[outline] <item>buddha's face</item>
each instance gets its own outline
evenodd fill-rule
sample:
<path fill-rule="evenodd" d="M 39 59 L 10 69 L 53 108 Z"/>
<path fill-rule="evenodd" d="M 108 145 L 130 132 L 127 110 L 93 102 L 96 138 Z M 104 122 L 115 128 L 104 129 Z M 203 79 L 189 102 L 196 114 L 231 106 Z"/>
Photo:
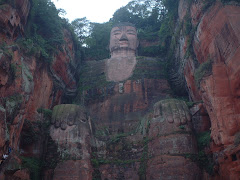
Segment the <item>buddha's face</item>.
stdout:
<path fill-rule="evenodd" d="M 132 26 L 121 26 L 119 27 L 114 27 L 111 31 L 110 40 L 110 44 L 109 46 L 111 54 L 113 51 L 121 49 L 130 50 L 136 51 L 138 44 L 136 28 Z"/>

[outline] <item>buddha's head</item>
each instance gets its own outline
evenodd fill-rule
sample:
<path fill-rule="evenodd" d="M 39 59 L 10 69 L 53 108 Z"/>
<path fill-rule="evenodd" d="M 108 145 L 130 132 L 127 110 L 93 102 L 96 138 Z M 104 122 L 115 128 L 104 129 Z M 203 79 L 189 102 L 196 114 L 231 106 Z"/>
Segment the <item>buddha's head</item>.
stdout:
<path fill-rule="evenodd" d="M 110 49 L 111 57 L 122 56 L 135 56 L 138 45 L 137 33 L 136 29 L 134 25 L 130 23 L 119 23 L 112 28 L 110 36 L 110 43 L 109 47 Z"/>

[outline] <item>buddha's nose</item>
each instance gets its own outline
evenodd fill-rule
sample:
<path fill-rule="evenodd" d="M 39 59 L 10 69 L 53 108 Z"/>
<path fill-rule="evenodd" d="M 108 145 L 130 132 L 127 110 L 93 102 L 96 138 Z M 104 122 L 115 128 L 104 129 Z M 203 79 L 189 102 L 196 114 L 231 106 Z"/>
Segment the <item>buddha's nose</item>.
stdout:
<path fill-rule="evenodd" d="M 120 41 L 128 41 L 128 39 L 125 33 L 123 33 L 120 39 Z"/>

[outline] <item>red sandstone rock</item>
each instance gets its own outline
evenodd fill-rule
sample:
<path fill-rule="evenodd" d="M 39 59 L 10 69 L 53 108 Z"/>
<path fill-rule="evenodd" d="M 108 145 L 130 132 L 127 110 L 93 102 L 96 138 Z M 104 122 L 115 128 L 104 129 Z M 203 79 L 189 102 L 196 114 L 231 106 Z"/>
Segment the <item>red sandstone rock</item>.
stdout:
<path fill-rule="evenodd" d="M 201 179 L 201 175 L 199 169 L 195 163 L 190 160 L 180 156 L 162 155 L 164 156 L 158 156 L 149 160 L 148 162 L 147 169 L 147 175 L 146 173 L 147 180 L 170 179 L 182 179 L 195 180 L 199 180 Z"/>
<path fill-rule="evenodd" d="M 123 166 L 115 165 L 108 165 L 110 164 L 105 165 L 101 165 L 99 169 L 100 169 L 101 175 L 101 179 L 115 180 L 116 179 L 132 180 L 136 180 L 139 179 L 138 171 L 139 165 L 136 165 L 134 162 L 133 165 L 125 165 L 125 169 Z"/>
<path fill-rule="evenodd" d="M 177 100 L 171 99 L 167 99 L 159 102 L 154 105 L 154 118 L 150 122 L 149 132 L 148 155 L 151 157 L 148 161 L 146 175 L 147 179 L 190 179 L 194 180 L 197 179 L 201 179 L 201 172 L 197 165 L 189 159 L 185 158 L 184 159 L 184 155 L 191 154 L 197 154 L 197 149 L 196 140 L 192 133 L 191 123 L 188 119 L 188 115 L 189 111 L 184 102 Z M 179 119 L 181 119 L 182 124 L 179 124 Z"/>
<path fill-rule="evenodd" d="M 0 12 L 0 26 L 3 27 L 4 27 L 5 31 L 1 31 L 0 35 L 5 41 L 9 41 L 7 37 L 6 39 L 7 35 L 9 37 L 10 35 L 10 40 L 14 39 L 15 40 L 16 39 L 18 35 L 23 34 L 24 30 L 24 26 L 26 23 L 26 19 L 27 19 L 30 8 L 30 4 L 29 0 L 17 0 L 15 1 L 17 9 L 15 9 L 9 5 L 7 4 L 5 4 L 1 7 Z M 4 32 L 7 34 L 2 34 Z"/>
<path fill-rule="evenodd" d="M 212 125 L 212 136 L 216 144 L 228 144 L 233 142 L 232 137 L 240 128 L 239 123 L 240 111 L 238 110 L 239 102 L 237 100 L 239 91 L 236 79 L 239 79 L 240 67 L 238 61 L 240 56 L 239 41 L 240 43 L 238 20 L 240 17 L 240 9 L 236 6 L 223 6 L 219 3 L 218 3 L 208 11 L 199 24 L 194 45 L 195 50 L 197 57 L 200 62 L 204 62 L 208 58 L 212 58 L 213 64 L 212 75 L 204 79 L 201 84 L 201 94 L 211 119 Z"/>
<path fill-rule="evenodd" d="M 83 160 L 68 160 L 60 163 L 59 163 L 54 171 L 54 173 L 53 180 L 70 180 L 68 179 L 76 180 L 80 180 L 78 179 L 85 180 L 92 180 L 92 170 L 88 168 L 90 167 L 89 161 Z"/>
<path fill-rule="evenodd" d="M 57 150 L 60 154 L 60 159 L 67 159 L 62 162 L 58 163 L 54 171 L 54 180 L 63 179 L 77 179 L 92 180 L 92 165 L 90 164 L 91 150 L 91 143 L 90 139 L 92 134 L 90 126 L 90 119 L 87 119 L 85 110 L 79 106 L 70 104 L 65 104 L 63 105 L 59 105 L 54 107 L 52 119 L 53 124 L 50 129 L 50 136 L 55 142 L 57 146 Z M 77 160 L 71 160 L 75 158 Z M 58 157 L 51 157 L 54 158 Z"/>
<path fill-rule="evenodd" d="M 200 0 L 191 7 L 192 24 L 197 25 L 200 21 L 193 44 L 197 59 L 201 63 L 205 62 L 210 58 L 213 62 L 212 75 L 203 78 L 200 84 L 200 92 L 194 82 L 194 70 L 193 60 L 189 59 L 185 66 L 185 76 L 191 96 L 194 101 L 198 101 L 202 99 L 205 106 L 210 117 L 212 126 L 212 137 L 215 144 L 211 149 L 216 157 L 216 161 L 219 165 L 217 170 L 222 179 L 238 179 L 240 175 L 239 160 L 239 145 L 234 143 L 238 137 L 237 134 L 240 128 L 240 103 L 239 98 L 240 92 L 240 88 L 239 84 L 240 78 L 239 62 L 240 56 L 239 44 L 240 40 L 239 33 L 240 35 L 239 24 L 240 14 L 239 6 L 229 5 L 224 6 L 218 2 L 206 12 L 202 11 L 202 4 Z M 11 62 L 4 57 L 0 55 L 0 86 L 1 97 L 6 97 L 18 94 L 22 95 L 24 98 L 19 111 L 17 113 L 10 128 L 10 142 L 13 147 L 17 149 L 22 126 L 25 118 L 32 120 L 37 120 L 36 110 L 40 107 L 48 108 L 60 103 L 63 89 L 53 93 L 53 82 L 52 78 L 47 71 L 46 67 L 37 67 L 35 58 L 30 63 L 28 58 L 23 56 L 20 50 L 14 51 L 10 49 L 13 53 L 13 58 Z M 169 87 L 166 80 L 162 80 L 144 79 L 144 81 L 136 80 L 129 80 L 124 83 L 124 91 L 120 93 L 118 83 L 114 88 L 114 93 L 111 97 L 107 97 L 104 101 L 94 102 L 89 105 L 91 111 L 98 119 L 102 123 L 96 124 L 103 127 L 107 125 L 117 132 L 119 129 L 128 132 L 134 129 L 138 123 L 143 111 L 148 109 L 156 96 L 166 97 Z M 187 153 L 196 151 L 192 135 L 172 134 L 180 128 L 169 123 L 167 124 L 152 121 L 149 132 L 151 137 L 155 138 L 149 144 L 149 153 L 157 155 L 148 161 L 147 176 L 148 179 L 172 178 L 181 179 L 197 179 L 200 175 L 196 164 L 181 156 L 174 156 L 166 153 Z M 5 9 L 1 9 L 0 18 L 0 23 L 1 27 L 5 27 L 11 38 L 15 39 L 19 34 L 23 32 L 23 26 L 26 22 L 29 6 L 28 0 L 16 0 L 18 11 L 7 5 Z M 58 77 L 63 85 L 72 90 L 76 89 L 76 83 L 69 70 L 69 63 L 77 63 L 72 61 L 74 56 L 72 43 L 67 32 L 65 30 L 65 40 L 67 44 L 63 52 L 56 57 L 52 67 L 55 77 Z M 65 174 L 71 172 L 72 177 L 78 178 L 82 176 L 91 178 L 89 161 L 77 160 L 70 160 L 59 164 L 55 170 L 54 179 L 65 178 Z M 119 173 L 123 171 L 122 167 L 103 165 L 101 167 L 102 177 L 109 177 L 113 178 Z M 137 178 L 137 166 L 135 167 L 129 167 L 124 173 L 126 178 L 132 179 Z M 179 12 L 180 20 L 183 20 L 187 10 L 186 1 L 180 0 Z M 24 72 L 21 67 L 25 64 L 34 79 L 27 81 L 22 76 Z M 9 68 L 11 63 L 17 66 L 17 76 L 12 83 Z M 5 142 L 5 130 L 1 131 L 0 146 L 2 147 Z M 209 126 L 202 125 L 207 121 L 203 120 L 199 132 Z M 7 39 L 5 34 L 0 34 L 10 45 L 12 40 Z M 186 44 L 187 38 L 185 38 L 185 44 L 182 49 L 182 56 L 186 51 Z M 6 115 L 5 111 L 0 110 L 0 118 Z M 30 83 L 32 88 L 25 88 L 24 83 Z M 23 173 L 20 171 L 16 171 L 17 175 Z M 185 130 L 191 130 L 187 125 Z M 202 119 L 204 114 L 199 113 Z M 80 166 L 80 172 L 77 171 Z"/>
<path fill-rule="evenodd" d="M 28 170 L 26 169 L 22 169 L 24 170 L 18 170 L 13 174 L 13 178 L 21 180 L 30 180 L 30 174 Z"/>
<path fill-rule="evenodd" d="M 181 22 L 187 13 L 188 6 L 189 2 L 185 0 L 180 0 L 179 3 L 178 12 L 179 20 L 180 18 Z"/>
<path fill-rule="evenodd" d="M 55 71 L 49 72 L 49 65 L 43 63 L 39 61 L 38 57 L 27 57 L 24 53 L 22 49 L 15 44 L 16 38 L 20 35 L 24 36 L 24 27 L 27 22 L 28 15 L 30 8 L 30 4 L 28 0 L 15 0 L 15 9 L 9 5 L 2 5 L 0 11 L 0 25 L 2 29 L 0 33 L 1 44 L 4 44 L 4 49 L 0 53 L 0 105 L 1 109 L 0 113 L 1 127 L 0 148 L 2 148 L 7 140 L 11 141 L 9 145 L 17 151 L 19 150 L 19 143 L 23 125 L 25 119 L 32 121 L 42 121 L 42 118 L 36 110 L 40 108 L 50 109 L 55 105 L 60 104 L 62 97 L 69 91 L 74 93 L 76 90 L 76 82 L 70 69 L 70 62 L 72 67 L 76 67 L 78 63 L 75 59 L 75 54 L 70 33 L 66 30 L 64 30 L 64 37 L 66 44 L 62 47 L 63 51 L 55 57 L 55 60 L 52 67 L 54 67 L 56 63 L 58 67 L 63 67 L 62 72 L 54 74 Z M 34 147 L 26 147 L 21 151 L 26 155 L 33 155 L 40 156 L 42 145 L 37 142 Z M 62 88 L 56 88 L 55 83 L 57 79 Z M 4 123 L 5 115 L 8 126 Z"/>
<path fill-rule="evenodd" d="M 64 34 L 64 39 L 66 43 L 64 44 L 62 48 L 63 50 L 58 52 L 55 56 L 54 60 L 51 67 L 50 68 L 55 80 L 57 80 L 58 85 L 62 88 L 65 93 L 66 94 L 72 96 L 76 95 L 77 86 L 76 81 L 74 75 L 75 75 L 72 69 L 72 67 L 76 68 L 78 63 L 76 59 L 75 58 L 75 54 L 74 47 L 71 34 L 65 29 L 63 30 Z"/>
<path fill-rule="evenodd" d="M 205 108 L 202 103 L 198 103 L 200 104 L 195 104 L 190 110 L 192 117 L 192 122 L 194 131 L 197 133 L 208 131 L 210 130 L 211 126 L 211 122 L 208 114 Z"/>
<path fill-rule="evenodd" d="M 138 123 L 140 116 L 141 112 L 147 110 L 152 103 L 155 97 L 164 97 L 168 95 L 168 90 L 170 89 L 169 85 L 167 81 L 163 79 L 144 79 L 144 81 L 136 80 L 127 80 L 124 84 L 124 89 L 123 93 L 119 93 L 119 89 L 118 88 L 119 84 L 116 84 L 114 90 L 115 90 L 114 94 L 102 102 L 97 102 L 88 106 L 92 114 L 98 119 L 96 122 L 98 124 L 98 128 L 105 126 L 111 126 L 113 132 L 118 132 L 118 130 L 123 130 L 128 133 L 130 129 L 134 129 Z M 131 127 L 128 123 L 132 123 Z"/>
<path fill-rule="evenodd" d="M 239 32 L 240 7 L 233 4 L 224 5 L 218 1 L 210 7 L 207 11 L 203 12 L 203 6 L 202 1 L 196 2 L 190 7 L 191 11 L 192 22 L 195 26 L 198 24 L 193 43 L 195 55 L 200 64 L 208 60 L 212 60 L 212 74 L 202 78 L 200 85 L 200 90 L 197 89 L 193 79 L 195 70 L 191 59 L 185 64 L 185 76 L 190 93 L 193 100 L 200 101 L 199 94 L 208 113 L 211 121 L 211 136 L 215 144 L 215 148 L 212 147 L 212 151 L 216 154 L 217 157 L 221 157 L 221 153 L 228 154 L 228 147 L 232 147 L 233 151 L 237 149 L 233 145 L 240 128 L 239 94 L 240 68 L 239 60 L 240 58 L 240 39 Z M 219 175 L 224 179 L 238 179 L 239 175 L 238 167 L 237 163 L 223 158 L 217 158 L 216 161 L 220 161 L 218 171 Z"/>

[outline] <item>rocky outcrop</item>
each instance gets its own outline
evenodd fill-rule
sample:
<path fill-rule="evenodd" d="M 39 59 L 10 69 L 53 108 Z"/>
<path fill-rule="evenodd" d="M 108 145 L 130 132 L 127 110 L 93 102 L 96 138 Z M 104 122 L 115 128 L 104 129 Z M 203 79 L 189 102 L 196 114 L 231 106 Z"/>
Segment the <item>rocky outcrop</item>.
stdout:
<path fill-rule="evenodd" d="M 238 86 L 239 72 L 240 72 L 238 64 L 239 54 L 240 50 L 239 49 L 240 40 L 239 35 L 238 20 L 240 17 L 240 7 L 228 5 L 224 6 L 217 2 L 211 9 L 211 11 L 206 12 L 198 27 L 194 41 L 194 47 L 198 61 L 200 62 L 206 62 L 208 58 L 212 59 L 212 75 L 203 80 L 200 85 L 202 98 L 205 103 L 211 119 L 212 125 L 212 136 L 214 141 L 217 145 L 233 143 L 234 135 L 239 129 L 239 115 L 238 108 L 239 104 L 238 97 Z M 216 25 L 215 22 L 219 22 Z"/>
<path fill-rule="evenodd" d="M 24 30 L 30 10 L 30 2 L 27 0 L 17 0 L 11 1 L 13 4 L 0 4 L 0 35 L 1 39 L 0 46 L 0 117 L 1 124 L 0 151 L 0 156 L 6 152 L 7 147 L 5 142 L 8 142 L 10 147 L 17 151 L 21 148 L 21 155 L 32 156 L 35 158 L 39 158 L 43 152 L 44 140 L 42 136 L 39 141 L 33 143 L 26 146 L 21 145 L 22 141 L 21 137 L 29 132 L 36 133 L 36 132 L 23 127 L 25 122 L 28 121 L 38 129 L 36 122 L 43 124 L 45 123 L 44 113 L 40 113 L 39 109 L 50 109 L 54 106 L 61 103 L 63 98 L 67 98 L 70 97 L 76 93 L 76 87 L 75 72 L 80 60 L 76 59 L 72 37 L 71 33 L 64 29 L 64 39 L 66 43 L 62 45 L 61 50 L 54 55 L 52 64 L 42 61 L 39 52 L 33 53 L 27 53 L 29 50 L 22 43 L 24 35 Z M 26 173 L 28 172 L 20 171 L 16 174 Z"/>
<path fill-rule="evenodd" d="M 68 30 L 63 29 L 64 38 L 65 42 L 54 55 L 52 63 L 43 62 L 38 53 L 34 54 L 27 54 L 25 49 L 17 40 L 24 36 L 24 27 L 27 22 L 30 5 L 29 0 L 15 0 L 13 4 L 0 4 L 0 156 L 8 151 L 8 146 L 14 149 L 9 158 L 0 167 L 0 179 L 30 179 L 30 175 L 40 176 L 39 166 L 27 167 L 29 162 L 40 165 L 38 159 L 44 157 L 44 164 L 41 172 L 45 179 L 132 179 L 238 179 L 240 175 L 239 165 L 240 153 L 240 106 L 239 95 L 240 67 L 239 63 L 240 53 L 239 21 L 240 17 L 240 5 L 233 1 L 223 4 L 221 0 L 211 1 L 194 1 L 180 0 L 178 11 L 179 20 L 175 31 L 177 39 L 175 53 L 175 62 L 168 75 L 165 67 L 166 61 L 160 58 L 135 57 L 135 51 L 133 57 L 121 59 L 121 52 L 118 59 L 112 58 L 113 62 L 105 60 L 87 62 L 81 70 L 81 74 L 78 78 L 76 72 L 79 67 L 79 61 L 76 57 L 72 35 Z M 190 112 L 184 101 L 172 99 L 172 91 L 169 85 L 167 76 L 180 95 L 188 93 L 189 97 L 193 102 L 189 104 Z M 159 43 L 157 38 L 153 43 L 142 40 L 141 47 L 155 46 Z M 58 105 L 62 103 L 71 102 L 74 97 L 75 102 L 83 105 L 86 109 L 81 106 L 70 104 Z M 46 109 L 53 109 L 50 130 L 49 127 L 51 110 Z M 211 141 L 209 134 L 211 130 Z"/>
<path fill-rule="evenodd" d="M 80 60 L 75 58 L 75 54 L 74 45 L 72 39 L 71 33 L 65 29 L 64 30 L 64 38 L 65 44 L 63 48 L 63 51 L 60 51 L 57 53 L 55 58 L 50 69 L 54 78 L 55 81 L 56 79 L 57 85 L 61 88 L 65 95 L 71 97 L 76 95 L 77 87 L 76 78 L 75 80 L 76 69 L 78 68 L 79 62 Z"/>
<path fill-rule="evenodd" d="M 1 28 L 0 37 L 6 41 L 16 39 L 19 35 L 23 35 L 24 31 L 24 26 L 27 22 L 27 19 L 30 8 L 30 4 L 29 0 L 16 0 L 11 2 L 13 3 L 11 4 L 4 4 L 0 5 L 0 26 Z M 15 3 L 15 7 L 13 6 Z"/>
<path fill-rule="evenodd" d="M 50 136 L 51 138 L 57 146 L 57 152 L 59 153 L 59 157 L 50 157 L 62 162 L 57 163 L 57 165 L 54 171 L 53 179 L 72 179 L 70 178 L 92 180 L 92 167 L 90 163 L 91 153 L 91 138 L 92 134 L 91 127 L 91 123 L 87 116 L 85 110 L 81 107 L 76 105 L 67 104 L 55 106 L 53 110 L 53 114 L 51 123 L 53 124 L 50 129 Z M 52 161 L 52 159 L 48 159 L 48 161 Z"/>
<path fill-rule="evenodd" d="M 190 57 L 185 55 L 188 53 L 186 48 L 181 48 L 179 54 L 186 54 L 181 58 L 181 62 L 185 65 L 183 69 L 189 92 L 193 100 L 196 101 L 202 100 L 211 121 L 211 135 L 213 142 L 211 149 L 214 152 L 216 167 L 220 176 L 224 179 L 237 179 L 239 176 L 239 167 L 237 164 L 238 159 L 237 157 L 238 145 L 237 140 L 239 129 L 239 96 L 239 51 L 240 53 L 239 44 L 240 44 L 239 29 L 240 7 L 234 2 L 222 4 L 222 2 L 218 1 L 210 3 L 199 1 L 194 2 L 188 5 L 188 8 L 185 8 L 187 1 L 181 0 L 179 8 L 179 16 L 181 21 L 186 21 L 186 18 L 190 18 L 192 26 L 192 32 L 194 29 L 194 37 L 185 36 L 184 39 L 192 38 L 193 53 Z M 183 42 L 180 46 L 187 47 L 187 41 Z"/>
<path fill-rule="evenodd" d="M 148 153 L 151 158 L 148 161 L 146 175 L 147 179 L 161 179 L 159 178 L 168 179 L 201 179 L 201 172 L 199 168 L 196 163 L 186 157 L 191 154 L 197 154 L 197 147 L 196 140 L 193 134 L 190 113 L 187 106 L 186 106 L 185 102 L 173 99 L 159 101 L 159 102 L 154 105 L 154 118 L 150 122 L 149 133 L 149 137 L 150 141 L 148 145 Z"/>

